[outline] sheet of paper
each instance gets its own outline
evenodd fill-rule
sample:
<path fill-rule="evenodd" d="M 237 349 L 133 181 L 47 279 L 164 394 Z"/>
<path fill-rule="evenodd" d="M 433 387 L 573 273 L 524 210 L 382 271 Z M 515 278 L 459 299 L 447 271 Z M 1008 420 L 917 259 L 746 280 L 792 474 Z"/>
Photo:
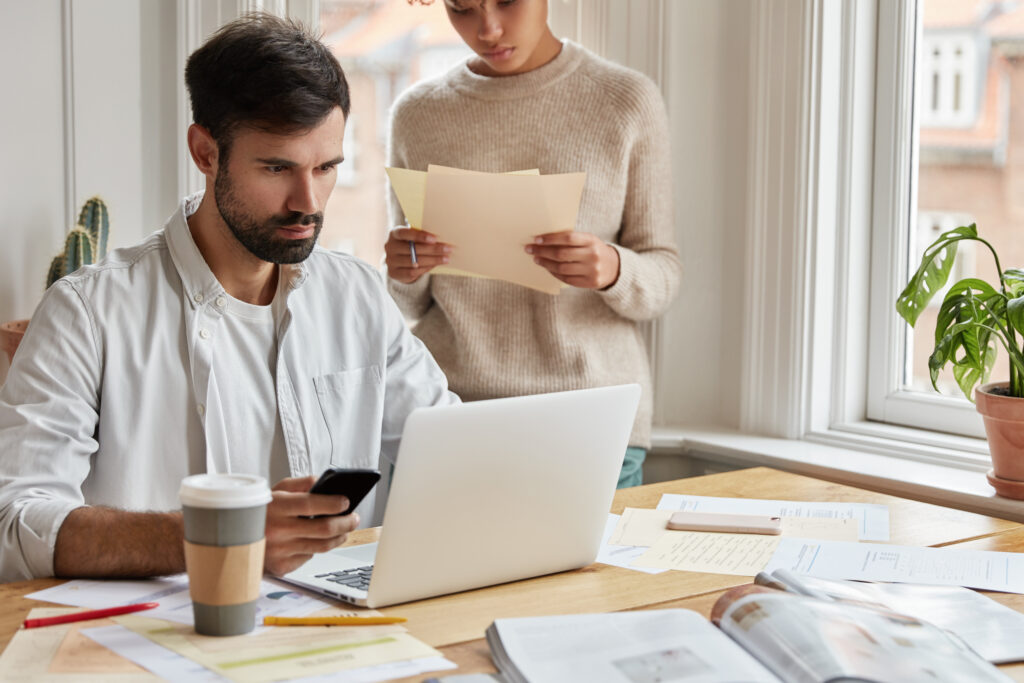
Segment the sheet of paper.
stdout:
<path fill-rule="evenodd" d="M 774 500 L 712 497 L 675 494 L 664 494 L 656 508 L 662 509 L 741 514 L 766 514 L 784 517 L 811 518 L 857 519 L 859 523 L 858 536 L 860 540 L 889 541 L 889 506 L 876 504 L 823 502 L 805 502 Z"/>
<path fill-rule="evenodd" d="M 423 211 L 426 195 L 427 172 L 400 168 L 386 167 L 386 172 L 409 226 L 418 229 L 422 229 L 423 219 Z M 487 277 L 476 273 L 449 266 L 437 266 L 431 272 L 437 274 L 446 274 L 471 277 Z M 465 175 L 475 173 L 467 170 L 435 165 L 431 165 L 430 169 L 435 172 L 456 175 Z M 538 169 L 509 172 L 513 175 L 539 175 Z"/>
<path fill-rule="evenodd" d="M 30 594 L 28 598 L 80 607 L 99 608 L 117 605 L 144 602 L 159 602 L 159 607 L 146 612 L 147 616 L 192 625 L 193 617 L 187 575 L 182 574 L 174 576 L 148 580 L 116 581 L 72 580 L 60 585 Z M 261 585 L 260 599 L 257 605 L 257 623 L 261 622 L 263 616 L 304 616 L 314 611 L 328 607 L 328 603 L 303 592 L 295 587 L 275 579 L 264 579 Z"/>
<path fill-rule="evenodd" d="M 0 680 L 19 683 L 153 683 L 162 680 L 145 669 L 99 645 L 84 635 L 85 629 L 105 624 L 118 628 L 108 619 L 104 619 L 16 631 L 0 658 Z M 28 617 L 39 618 L 66 614 L 80 610 L 64 608 L 33 608 Z"/>
<path fill-rule="evenodd" d="M 626 508 L 608 542 L 624 546 L 652 546 L 666 533 L 679 533 L 678 531 L 666 529 L 666 525 L 674 510 Z M 847 518 L 813 518 L 783 517 L 782 522 L 782 535 L 795 537 L 828 540 L 845 540 L 856 541 L 858 537 L 858 520 Z"/>
<path fill-rule="evenodd" d="M 686 571 L 748 576 L 752 577 L 764 569 L 782 539 L 780 536 L 679 531 L 669 531 L 644 553 L 633 562 L 633 566 L 670 569 Z"/>
<path fill-rule="evenodd" d="M 646 552 L 647 548 L 634 546 L 609 544 L 609 540 L 615 530 L 620 519 L 619 515 L 609 513 L 600 549 L 595 562 L 601 563 L 650 574 L 657 574 L 668 570 L 664 568 L 644 568 L 632 566 L 632 562 Z"/>
<path fill-rule="evenodd" d="M 848 579 L 959 586 L 1015 593 L 1024 593 L 1024 554 L 988 551 L 964 550 L 836 541 L 819 541 L 786 538 L 782 540 L 767 566 L 766 571 L 784 568 L 794 572 L 823 578 Z"/>
<path fill-rule="evenodd" d="M 478 173 L 463 175 L 428 170 L 422 227 L 455 247 L 450 257 L 450 267 L 510 282 L 556 295 L 564 284 L 533 262 L 533 257 L 524 252 L 524 246 L 531 243 L 536 235 L 574 229 L 585 178 L 585 173 L 545 175 L 488 174 Z"/>
<path fill-rule="evenodd" d="M 177 653 L 237 683 L 263 683 L 302 676 L 320 676 L 346 670 L 369 667 L 392 662 L 441 657 L 439 652 L 409 635 L 401 625 L 350 627 L 283 627 L 267 629 L 258 634 L 228 637 L 213 637 L 196 634 L 190 626 L 174 624 L 135 615 L 116 618 L 117 623 L 161 646 Z"/>
<path fill-rule="evenodd" d="M 120 625 L 89 629 L 84 634 L 121 656 L 148 668 L 163 680 L 199 682 L 199 683 L 229 680 L 184 657 L 162 647 Z M 441 657 L 431 657 L 402 662 L 392 662 L 373 667 L 291 680 L 297 683 L 369 683 L 416 675 L 427 672 L 454 669 L 457 665 Z"/>

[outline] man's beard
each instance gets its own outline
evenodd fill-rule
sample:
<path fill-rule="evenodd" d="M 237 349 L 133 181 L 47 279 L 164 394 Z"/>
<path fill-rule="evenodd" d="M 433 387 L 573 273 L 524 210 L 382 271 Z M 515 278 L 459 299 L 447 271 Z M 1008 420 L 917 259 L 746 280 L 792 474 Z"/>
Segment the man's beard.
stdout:
<path fill-rule="evenodd" d="M 323 213 L 305 215 L 299 212 L 294 212 L 281 216 L 273 216 L 262 222 L 246 211 L 242 203 L 236 198 L 226 167 L 220 166 L 215 181 L 215 199 L 220 215 L 238 241 L 252 254 L 263 261 L 279 264 L 292 264 L 304 261 L 313 250 L 323 225 Z M 280 227 L 316 224 L 313 235 L 304 239 L 289 239 L 277 237 L 276 232 Z"/>

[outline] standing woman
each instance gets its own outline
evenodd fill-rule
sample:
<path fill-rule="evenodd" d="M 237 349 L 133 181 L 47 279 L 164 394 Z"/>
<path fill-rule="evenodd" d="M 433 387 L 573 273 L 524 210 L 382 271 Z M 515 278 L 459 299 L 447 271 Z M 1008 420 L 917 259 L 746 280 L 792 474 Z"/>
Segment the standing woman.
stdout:
<path fill-rule="evenodd" d="M 436 164 L 494 173 L 536 168 L 543 174 L 587 172 L 576 231 L 542 234 L 523 248 L 536 262 L 569 286 L 554 296 L 498 280 L 430 274 L 457 246 L 442 244 L 432 234 L 398 226 L 385 244 L 389 289 L 405 315 L 415 321 L 413 331 L 425 343 L 447 375 L 451 389 L 467 401 L 638 382 L 644 390 L 622 469 L 618 487 L 642 484 L 642 464 L 649 446 L 652 412 L 651 377 L 640 325 L 666 311 L 678 289 L 681 267 L 673 235 L 669 136 L 665 108 L 655 85 L 643 75 L 605 60 L 570 41 L 557 40 L 547 24 L 547 0 L 443 0 L 452 25 L 475 55 L 438 78 L 416 84 L 400 96 L 393 107 L 389 145 L 389 165 L 418 170 Z M 393 226 L 406 222 L 393 195 L 389 211 Z"/>

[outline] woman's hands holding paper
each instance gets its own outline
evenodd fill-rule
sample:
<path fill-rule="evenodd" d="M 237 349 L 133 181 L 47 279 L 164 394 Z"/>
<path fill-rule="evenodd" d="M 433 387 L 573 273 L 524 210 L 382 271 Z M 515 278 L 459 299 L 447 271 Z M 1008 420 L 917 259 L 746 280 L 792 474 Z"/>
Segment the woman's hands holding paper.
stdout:
<path fill-rule="evenodd" d="M 389 276 L 397 281 L 407 284 L 413 283 L 436 266 L 449 262 L 449 255 L 452 250 L 451 245 L 437 241 L 436 235 L 425 231 L 404 226 L 398 226 L 392 230 L 385 245 L 385 261 Z"/>
<path fill-rule="evenodd" d="M 614 284 L 618 280 L 620 263 L 618 250 L 591 234 L 572 231 L 564 231 L 540 235 L 535 238 L 535 243 L 525 246 L 526 253 L 534 256 L 534 262 L 546 269 L 556 278 L 572 286 L 590 289 L 604 289 Z"/>

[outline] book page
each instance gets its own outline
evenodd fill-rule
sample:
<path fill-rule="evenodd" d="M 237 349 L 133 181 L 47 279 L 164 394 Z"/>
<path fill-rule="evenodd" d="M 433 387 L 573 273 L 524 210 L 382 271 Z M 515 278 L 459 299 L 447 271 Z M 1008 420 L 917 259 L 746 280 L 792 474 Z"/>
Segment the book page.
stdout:
<path fill-rule="evenodd" d="M 927 621 L 960 637 L 985 660 L 998 664 L 1024 660 L 1024 615 L 984 595 L 963 587 L 891 583 L 870 583 L 793 575 L 777 569 L 772 575 L 787 585 L 792 581 L 829 599 L 877 604 L 897 612 Z"/>
<path fill-rule="evenodd" d="M 527 680 L 531 683 L 563 683 L 567 681 L 586 681 L 590 683 L 655 683 L 659 681 L 678 681 L 688 683 L 719 683 L 723 681 L 743 681 L 751 683 L 773 683 L 779 680 L 700 615 L 690 610 L 674 609 L 510 619 L 498 619 L 486 633 L 496 665 L 504 674 L 514 665 L 518 675 L 509 676 L 509 680 Z"/>
<path fill-rule="evenodd" d="M 782 679 L 796 683 L 817 683 L 837 678 L 880 681 L 926 681 L 953 683 L 968 681 L 979 683 L 1009 680 L 993 666 L 979 657 L 963 644 L 935 626 L 904 615 L 796 595 L 775 592 L 745 595 L 734 602 L 725 611 L 719 627 L 743 646 Z"/>

